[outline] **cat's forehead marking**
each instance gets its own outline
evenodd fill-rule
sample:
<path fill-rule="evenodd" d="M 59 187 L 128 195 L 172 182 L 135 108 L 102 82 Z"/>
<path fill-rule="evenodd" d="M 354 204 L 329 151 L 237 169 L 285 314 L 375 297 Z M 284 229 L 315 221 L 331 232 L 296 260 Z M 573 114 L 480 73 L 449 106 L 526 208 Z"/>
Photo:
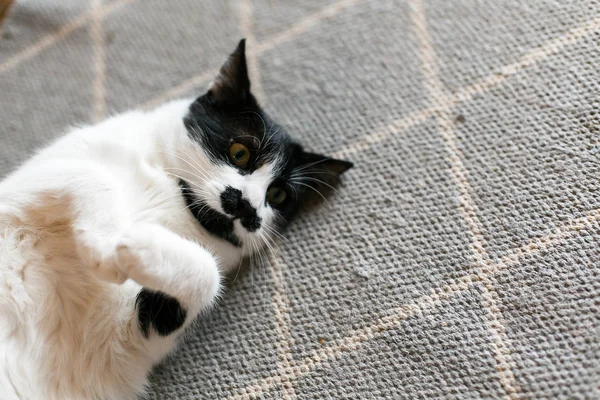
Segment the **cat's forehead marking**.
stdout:
<path fill-rule="evenodd" d="M 201 149 L 206 153 L 213 162 L 220 164 L 231 164 L 229 150 L 232 143 L 237 142 L 246 145 L 252 154 L 252 159 L 248 167 L 238 169 L 239 175 L 249 175 L 266 164 L 272 164 L 272 174 L 285 170 L 290 151 L 291 141 L 282 127 L 275 123 L 260 109 L 234 112 L 219 112 L 207 113 L 206 108 L 191 107 L 188 114 L 184 120 L 189 136 L 200 145 Z"/>

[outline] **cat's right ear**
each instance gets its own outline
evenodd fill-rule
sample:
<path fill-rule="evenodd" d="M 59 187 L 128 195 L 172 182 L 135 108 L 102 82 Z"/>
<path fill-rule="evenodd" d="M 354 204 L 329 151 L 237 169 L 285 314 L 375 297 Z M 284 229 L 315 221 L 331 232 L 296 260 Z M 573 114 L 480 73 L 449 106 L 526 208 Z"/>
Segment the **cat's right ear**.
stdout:
<path fill-rule="evenodd" d="M 245 39 L 242 39 L 235 50 L 221 67 L 219 73 L 210 86 L 207 95 L 215 104 L 228 105 L 244 104 L 250 96 L 250 84 L 245 53 Z"/>
<path fill-rule="evenodd" d="M 353 167 L 353 163 L 346 160 L 335 159 L 324 155 L 308 152 L 304 152 L 302 156 L 302 169 L 305 176 L 312 178 L 312 182 L 321 183 L 327 186 L 337 184 L 341 175 L 346 171 Z"/>

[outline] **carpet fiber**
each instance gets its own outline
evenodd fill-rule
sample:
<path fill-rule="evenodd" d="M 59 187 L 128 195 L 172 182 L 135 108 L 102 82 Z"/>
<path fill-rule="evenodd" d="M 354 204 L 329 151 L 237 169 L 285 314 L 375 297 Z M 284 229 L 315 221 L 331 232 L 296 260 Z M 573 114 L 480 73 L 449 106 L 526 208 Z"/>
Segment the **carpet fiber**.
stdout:
<path fill-rule="evenodd" d="M 268 111 L 310 148 L 350 159 L 356 163 L 330 202 L 303 213 L 287 232 L 288 241 L 266 262 L 237 279 L 220 304 L 153 375 L 152 399 L 219 398 L 229 399 L 414 398 L 600 399 L 600 2 L 592 0 L 567 1 L 399 0 L 246 0 L 242 1 L 152 0 L 17 0 L 2 25 L 0 44 L 0 172 L 4 174 L 71 124 L 87 123 L 132 107 L 148 107 L 178 96 L 200 94 L 240 37 L 247 37 L 252 84 Z"/>

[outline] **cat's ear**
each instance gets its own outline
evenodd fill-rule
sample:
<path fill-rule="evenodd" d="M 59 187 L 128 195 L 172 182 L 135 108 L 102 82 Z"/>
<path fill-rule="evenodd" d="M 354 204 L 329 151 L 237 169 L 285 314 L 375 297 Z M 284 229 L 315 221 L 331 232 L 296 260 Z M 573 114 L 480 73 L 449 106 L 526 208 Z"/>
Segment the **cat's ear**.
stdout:
<path fill-rule="evenodd" d="M 325 184 L 325 186 L 337 184 L 339 180 L 340 175 L 349 169 L 353 167 L 353 163 L 349 161 L 332 158 L 324 155 L 308 152 L 304 152 L 303 157 L 303 165 L 302 169 L 314 179 L 311 183 L 315 183 L 319 185 Z"/>
<path fill-rule="evenodd" d="M 242 39 L 235 50 L 228 58 L 221 68 L 217 76 L 212 83 L 207 94 L 216 103 L 232 105 L 237 104 L 244 103 L 250 95 L 250 84 L 245 53 L 245 39 Z"/>

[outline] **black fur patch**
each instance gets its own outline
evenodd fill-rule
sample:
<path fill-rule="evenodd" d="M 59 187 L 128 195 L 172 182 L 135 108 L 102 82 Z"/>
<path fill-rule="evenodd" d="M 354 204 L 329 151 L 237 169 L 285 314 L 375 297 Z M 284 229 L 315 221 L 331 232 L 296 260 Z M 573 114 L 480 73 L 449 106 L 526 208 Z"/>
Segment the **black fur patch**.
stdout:
<path fill-rule="evenodd" d="M 138 311 L 138 322 L 143 335 L 147 338 L 149 337 L 150 326 L 154 327 L 155 331 L 161 336 L 166 336 L 178 329 L 184 324 L 187 314 L 186 310 L 182 307 L 177 299 L 163 293 L 149 290 L 144 287 L 138 294 L 136 300 L 136 304 Z"/>
<path fill-rule="evenodd" d="M 224 211 L 240 219 L 241 224 L 250 232 L 255 232 L 261 227 L 261 219 L 257 214 L 256 209 L 251 205 L 249 201 L 243 198 L 240 190 L 227 186 L 225 191 L 221 195 L 221 203 Z"/>
<path fill-rule="evenodd" d="M 230 186 L 227 186 L 224 192 L 222 192 L 220 197 L 223 210 L 227 213 L 231 215 L 235 215 L 241 217 L 240 212 L 245 215 L 257 211 L 246 201 L 248 207 L 240 207 L 240 203 L 242 202 L 242 193 L 241 191 Z"/>
<path fill-rule="evenodd" d="M 249 232 L 254 232 L 258 230 L 261 226 L 261 218 L 256 215 L 256 213 L 253 214 L 247 217 L 241 218 L 241 223 L 244 228 Z"/>
<path fill-rule="evenodd" d="M 212 234 L 229 242 L 237 247 L 241 246 L 240 241 L 234 232 L 233 219 L 230 218 L 209 207 L 202 201 L 196 197 L 188 183 L 180 179 L 179 184 L 182 194 L 189 209 L 192 214 L 205 229 Z"/>

